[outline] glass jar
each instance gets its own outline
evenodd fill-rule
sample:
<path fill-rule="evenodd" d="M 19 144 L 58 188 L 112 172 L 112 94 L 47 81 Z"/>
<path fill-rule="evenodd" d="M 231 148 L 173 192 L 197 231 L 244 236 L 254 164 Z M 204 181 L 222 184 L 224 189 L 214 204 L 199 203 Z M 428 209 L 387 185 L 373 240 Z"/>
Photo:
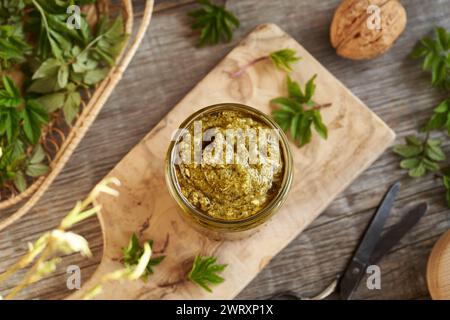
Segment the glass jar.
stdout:
<path fill-rule="evenodd" d="M 180 212 L 184 219 L 199 231 L 214 239 L 239 239 L 248 236 L 257 230 L 257 227 L 261 225 L 277 212 L 286 200 L 293 178 L 293 163 L 292 156 L 286 136 L 283 131 L 275 121 L 261 111 L 245 105 L 233 103 L 223 103 L 206 107 L 194 113 L 190 116 L 182 123 L 172 139 L 166 157 L 165 177 L 168 188 L 171 195 L 175 200 L 180 208 Z M 278 191 L 268 203 L 258 211 L 252 215 L 241 219 L 223 219 L 209 215 L 190 203 L 182 193 L 177 177 L 175 159 L 177 151 L 176 144 L 182 137 L 183 132 L 182 129 L 188 129 L 193 125 L 194 121 L 202 119 L 205 115 L 222 111 L 234 111 L 239 113 L 243 113 L 265 125 L 270 129 L 274 129 L 278 138 L 280 149 L 280 157 L 283 162 L 282 176 L 280 185 Z"/>

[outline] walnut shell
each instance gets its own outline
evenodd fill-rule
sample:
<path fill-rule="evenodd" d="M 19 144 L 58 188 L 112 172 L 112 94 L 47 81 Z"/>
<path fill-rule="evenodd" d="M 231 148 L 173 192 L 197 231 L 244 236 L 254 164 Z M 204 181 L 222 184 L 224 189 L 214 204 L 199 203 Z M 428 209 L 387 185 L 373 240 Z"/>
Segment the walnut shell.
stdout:
<path fill-rule="evenodd" d="M 395 0 L 344 0 L 335 12 L 330 31 L 331 43 L 336 50 L 338 55 L 354 60 L 371 59 L 385 53 L 393 44 L 404 30 L 406 25 L 407 19 L 406 11 L 399 1 Z M 369 28 L 370 18 L 373 17 L 371 12 L 367 11 L 370 5 L 375 5 L 380 8 L 381 28 Z"/>

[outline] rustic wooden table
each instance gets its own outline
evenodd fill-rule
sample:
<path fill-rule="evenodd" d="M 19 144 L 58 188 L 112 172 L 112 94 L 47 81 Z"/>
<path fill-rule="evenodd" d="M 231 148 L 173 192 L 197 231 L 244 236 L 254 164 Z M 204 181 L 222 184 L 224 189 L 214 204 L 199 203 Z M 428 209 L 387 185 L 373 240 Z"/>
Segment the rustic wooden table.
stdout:
<path fill-rule="evenodd" d="M 82 199 L 89 191 L 212 67 L 248 32 L 260 23 L 271 22 L 276 23 L 295 38 L 360 98 L 392 128 L 396 131 L 398 143 L 406 135 L 413 133 L 428 117 L 431 109 L 442 97 L 438 90 L 430 88 L 428 75 L 421 71 L 419 63 L 408 59 L 407 55 L 418 39 L 427 34 L 438 24 L 450 30 L 450 0 L 423 1 L 419 0 L 402 0 L 408 12 L 408 24 L 406 30 L 392 50 L 376 60 L 364 62 L 354 62 L 337 57 L 329 43 L 329 27 L 333 13 L 340 0 L 305 1 L 289 0 L 253 0 L 227 1 L 227 5 L 240 19 L 242 24 L 231 43 L 200 49 L 195 47 L 198 36 L 191 31 L 186 13 L 196 7 L 191 0 L 157 1 L 150 28 L 140 48 L 122 80 L 66 167 L 46 194 L 27 216 L 0 233 L 0 271 L 17 260 L 27 249 L 26 242 L 34 240 L 45 231 L 54 227 L 78 199 Z M 355 297 L 361 299 L 418 299 L 429 298 L 425 276 L 427 258 L 434 243 L 443 232 L 450 228 L 450 211 L 445 204 L 445 195 L 440 181 L 431 176 L 415 181 L 408 178 L 398 166 L 398 158 L 389 150 L 348 187 L 313 224 L 277 256 L 250 284 L 237 298 L 242 299 L 265 299 L 280 290 L 292 290 L 305 295 L 312 295 L 323 289 L 345 266 L 384 192 L 393 181 L 402 180 L 403 187 L 388 225 L 394 223 L 412 202 L 428 200 L 430 204 L 429 212 L 420 222 L 381 262 L 381 290 L 369 290 L 361 286 Z M 66 286 L 66 266 L 74 264 L 81 266 L 83 281 L 92 274 L 101 258 L 102 246 L 100 227 L 96 218 L 81 223 L 75 231 L 87 236 L 95 257 L 89 260 L 74 255 L 68 256 L 55 274 L 23 291 L 17 298 L 32 299 L 60 299 L 71 293 Z M 19 273 L 16 279 L 0 286 L 0 294 L 4 294 L 23 273 Z M 445 150 L 450 152 L 450 145 L 446 142 Z M 11 214 L 11 210 L 0 214 Z"/>

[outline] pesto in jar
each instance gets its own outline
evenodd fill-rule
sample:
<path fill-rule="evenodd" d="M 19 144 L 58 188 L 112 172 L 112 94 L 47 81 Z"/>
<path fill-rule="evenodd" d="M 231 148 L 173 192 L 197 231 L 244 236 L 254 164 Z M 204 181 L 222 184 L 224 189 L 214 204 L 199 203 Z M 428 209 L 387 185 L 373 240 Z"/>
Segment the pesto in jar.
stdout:
<path fill-rule="evenodd" d="M 185 154 L 184 161 L 175 165 L 178 184 L 183 195 L 194 207 L 215 218 L 227 220 L 243 219 L 255 214 L 265 207 L 276 195 L 280 189 L 284 167 L 280 153 L 280 143 L 277 135 L 267 135 L 267 131 L 273 130 L 266 124 L 247 113 L 238 111 L 220 111 L 204 115 L 200 120 L 201 129 L 196 131 L 194 123 L 187 129 L 190 138 L 178 143 L 178 151 Z M 201 140 L 196 140 L 195 132 L 201 132 Z M 256 137 L 244 135 L 249 132 L 257 133 Z M 200 155 L 199 161 L 195 161 L 195 154 Z M 263 135 L 267 140 L 258 140 Z M 266 141 L 266 148 L 260 148 Z M 191 161 L 186 161 L 188 157 Z"/>

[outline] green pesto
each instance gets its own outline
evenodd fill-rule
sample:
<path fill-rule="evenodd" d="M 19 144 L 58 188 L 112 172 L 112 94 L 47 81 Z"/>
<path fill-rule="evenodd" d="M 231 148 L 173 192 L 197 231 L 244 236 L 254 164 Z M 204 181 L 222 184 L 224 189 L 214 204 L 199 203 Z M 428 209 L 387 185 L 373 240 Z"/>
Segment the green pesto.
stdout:
<path fill-rule="evenodd" d="M 284 167 L 280 154 L 272 160 L 261 163 L 251 163 L 251 161 L 226 163 L 214 163 L 208 160 L 212 156 L 204 153 L 201 163 L 193 163 L 176 165 L 177 180 L 183 195 L 191 204 L 203 212 L 213 217 L 226 220 L 233 220 L 246 218 L 257 213 L 273 199 L 280 189 Z M 208 129 L 215 128 L 215 139 L 211 142 L 203 143 L 203 150 L 209 146 L 217 145 L 226 135 L 226 129 L 270 129 L 266 124 L 246 113 L 235 111 L 221 111 L 205 115 L 202 119 L 202 132 Z M 240 152 L 239 144 L 247 150 L 249 146 L 248 140 L 234 139 L 235 158 Z M 190 148 L 194 155 L 194 147 L 192 143 L 180 144 L 181 149 Z M 188 130 L 192 135 L 194 130 L 192 125 Z M 277 147 L 279 149 L 279 143 L 277 139 Z M 225 151 L 222 158 L 225 159 Z"/>

